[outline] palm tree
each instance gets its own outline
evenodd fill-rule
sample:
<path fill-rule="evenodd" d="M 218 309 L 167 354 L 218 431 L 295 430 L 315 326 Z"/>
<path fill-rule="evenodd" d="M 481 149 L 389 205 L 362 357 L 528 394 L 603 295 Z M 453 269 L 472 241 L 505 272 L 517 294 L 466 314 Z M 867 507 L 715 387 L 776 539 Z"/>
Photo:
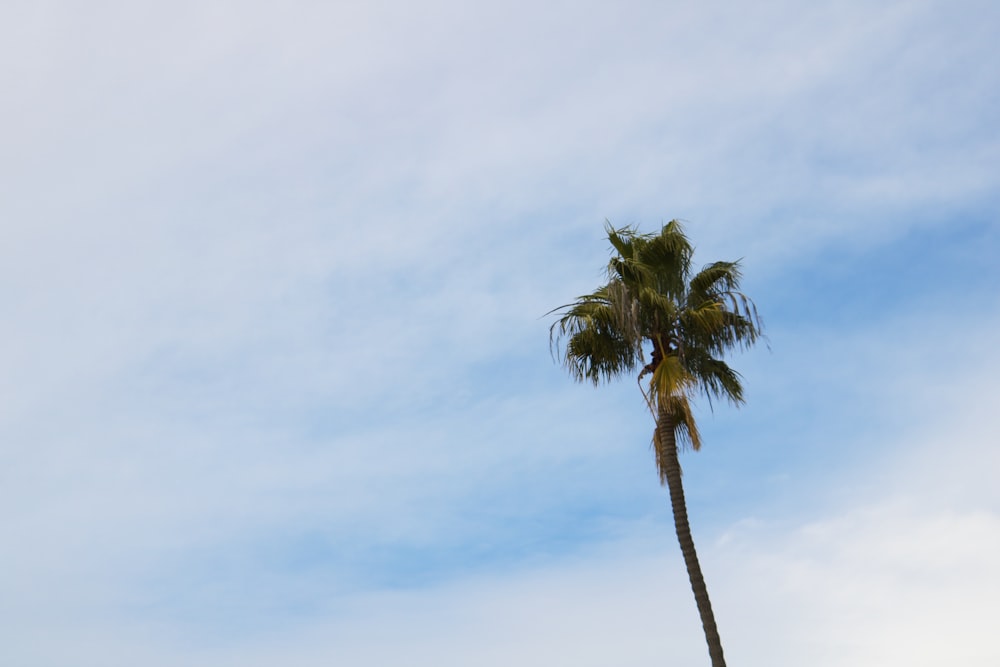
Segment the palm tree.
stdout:
<path fill-rule="evenodd" d="M 551 341 L 557 348 L 563 341 L 563 362 L 574 379 L 599 384 L 635 372 L 648 405 L 656 420 L 653 445 L 660 482 L 668 487 L 676 531 L 708 645 L 712 667 L 726 667 L 721 643 L 689 525 L 678 457 L 678 446 L 689 445 L 697 451 L 702 444 L 689 401 L 700 393 L 709 399 L 718 398 L 739 406 L 744 400 L 740 375 L 721 359 L 733 348 L 748 349 L 763 333 L 754 303 L 739 291 L 740 262 L 715 262 L 694 273 L 692 267 L 693 247 L 676 219 L 663 226 L 659 234 L 639 234 L 635 228 L 605 228 L 614 253 L 608 265 L 608 281 L 597 290 L 551 312 L 560 314 L 550 330 Z M 651 358 L 647 364 L 642 347 L 651 344 Z M 647 388 L 643 388 L 643 379 L 648 377 Z"/>

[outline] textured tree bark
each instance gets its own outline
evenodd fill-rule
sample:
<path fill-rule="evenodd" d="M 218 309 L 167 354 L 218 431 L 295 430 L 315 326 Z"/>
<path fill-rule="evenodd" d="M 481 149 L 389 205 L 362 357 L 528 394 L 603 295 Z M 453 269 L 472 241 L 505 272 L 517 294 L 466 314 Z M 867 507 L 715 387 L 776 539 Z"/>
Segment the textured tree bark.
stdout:
<path fill-rule="evenodd" d="M 712 667 L 726 667 L 721 642 L 704 579 L 697 556 L 689 525 L 678 457 L 674 427 L 676 420 L 668 413 L 661 410 L 657 425 L 657 436 L 661 449 L 662 462 L 670 497 L 677 536 L 692 588 L 708 646 Z"/>

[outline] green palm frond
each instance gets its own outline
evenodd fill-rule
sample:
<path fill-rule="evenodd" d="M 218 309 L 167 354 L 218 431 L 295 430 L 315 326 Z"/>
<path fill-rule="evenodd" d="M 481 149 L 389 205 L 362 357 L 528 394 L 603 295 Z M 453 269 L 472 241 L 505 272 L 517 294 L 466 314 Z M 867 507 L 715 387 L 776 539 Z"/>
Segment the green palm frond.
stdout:
<path fill-rule="evenodd" d="M 618 257 L 624 260 L 631 260 L 634 256 L 635 239 L 641 236 L 634 227 L 614 228 L 608 220 L 605 221 L 605 230 L 609 241 L 616 253 Z"/>
<path fill-rule="evenodd" d="M 689 299 L 693 302 L 713 299 L 719 295 L 737 290 L 741 277 L 739 262 L 725 262 L 719 261 L 707 265 L 690 279 L 689 292 Z"/>
<path fill-rule="evenodd" d="M 635 369 L 641 360 L 641 340 L 629 335 L 629 331 L 621 326 L 621 318 L 605 287 L 592 294 L 581 296 L 575 303 L 559 308 L 565 312 L 550 328 L 550 341 L 554 349 L 563 338 L 567 340 L 563 354 L 563 362 L 576 380 L 599 384 L 601 380 L 608 381 Z"/>
<path fill-rule="evenodd" d="M 727 400 L 730 404 L 738 406 L 744 402 L 743 389 L 740 374 L 734 370 L 722 360 L 705 353 L 701 349 L 693 348 L 686 356 L 686 365 L 691 373 L 695 377 L 698 388 L 706 398 L 711 406 L 713 398 Z"/>

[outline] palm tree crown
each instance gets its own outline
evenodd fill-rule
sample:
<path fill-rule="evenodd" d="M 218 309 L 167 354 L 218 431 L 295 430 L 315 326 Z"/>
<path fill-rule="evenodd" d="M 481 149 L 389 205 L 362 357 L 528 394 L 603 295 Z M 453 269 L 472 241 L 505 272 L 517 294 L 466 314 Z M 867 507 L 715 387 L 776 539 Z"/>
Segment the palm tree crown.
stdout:
<path fill-rule="evenodd" d="M 696 450 L 702 445 L 688 400 L 699 393 L 740 405 L 744 399 L 740 375 L 721 359 L 728 350 L 750 348 L 762 335 L 762 326 L 753 302 L 738 290 L 741 277 L 739 262 L 713 262 L 695 273 L 692 269 L 693 247 L 679 222 L 674 220 L 663 226 L 659 234 L 639 234 L 634 228 L 606 229 L 614 253 L 607 267 L 608 282 L 591 293 L 553 311 L 561 314 L 549 331 L 554 345 L 565 341 L 563 362 L 575 380 L 597 384 L 639 371 L 639 380 L 649 375 L 647 398 L 655 417 L 667 413 L 675 417 L 675 435 Z M 658 445 L 656 458 L 662 482 L 666 480 Z M 651 359 L 647 362 L 642 346 L 651 345 Z"/>
<path fill-rule="evenodd" d="M 677 449 L 680 442 L 699 450 L 701 442 L 689 401 L 700 392 L 710 400 L 719 397 L 739 406 L 744 401 L 740 376 L 721 359 L 731 349 L 751 347 L 763 333 L 754 303 L 739 291 L 740 273 L 739 262 L 713 262 L 695 273 L 691 267 L 693 248 L 677 220 L 665 224 L 658 235 L 639 234 L 634 228 L 606 229 L 614 253 L 608 265 L 608 283 L 555 311 L 561 314 L 550 330 L 550 341 L 556 346 L 565 341 L 563 362 L 576 380 L 598 383 L 638 371 L 638 382 L 649 376 L 644 396 L 657 422 L 653 440 L 659 479 L 669 490 L 676 532 L 704 630 L 713 667 L 726 667 L 722 646 L 689 525 Z M 653 350 L 647 363 L 642 346 L 649 344 Z"/>

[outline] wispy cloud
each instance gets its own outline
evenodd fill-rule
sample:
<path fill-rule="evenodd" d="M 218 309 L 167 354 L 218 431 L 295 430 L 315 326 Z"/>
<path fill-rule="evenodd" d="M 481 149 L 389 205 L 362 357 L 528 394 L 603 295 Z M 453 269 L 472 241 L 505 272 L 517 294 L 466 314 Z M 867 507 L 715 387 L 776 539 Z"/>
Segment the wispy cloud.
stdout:
<path fill-rule="evenodd" d="M 696 661 L 703 651 L 648 456 L 649 418 L 630 382 L 599 391 L 571 385 L 548 355 L 546 311 L 597 285 L 606 256 L 600 222 L 656 224 L 667 217 L 686 218 L 702 259 L 745 257 L 748 288 L 763 308 L 773 350 L 739 358 L 753 399 L 744 411 L 704 416 L 709 445 L 684 466 L 729 650 L 745 664 L 890 664 L 883 651 L 907 628 L 939 627 L 955 647 L 979 622 L 959 627 L 941 614 L 962 599 L 985 618 L 995 593 L 996 502 L 988 472 L 996 425 L 985 399 L 994 366 L 997 145 L 992 101 L 1000 73 L 992 55 L 996 10 L 982 3 L 700 4 L 629 3 L 627 7 L 369 3 L 363 7 L 252 3 L 90 4 L 85 11 L 57 2 L 5 6 L 0 12 L 0 78 L 7 92 L 0 114 L 0 288 L 5 314 L 0 340 L 0 512 L 6 533 L 0 618 L 14 637 L 6 649 L 21 664 L 295 664 L 525 664 Z M 942 646 L 910 641 L 905 664 L 932 664 Z M 982 642 L 969 641 L 967 661 L 993 656 Z M 938 607 L 899 606 L 924 595 Z M 892 626 L 870 625 L 893 612 Z"/>

